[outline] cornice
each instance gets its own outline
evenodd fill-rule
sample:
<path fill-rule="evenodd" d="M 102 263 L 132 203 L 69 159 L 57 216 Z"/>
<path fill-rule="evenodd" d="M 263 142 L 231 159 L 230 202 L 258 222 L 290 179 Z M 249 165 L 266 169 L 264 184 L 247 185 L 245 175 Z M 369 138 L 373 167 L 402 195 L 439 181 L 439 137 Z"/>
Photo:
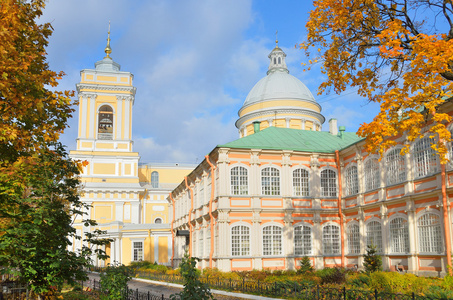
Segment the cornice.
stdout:
<path fill-rule="evenodd" d="M 86 93 L 92 94 L 94 92 L 88 92 L 82 91 L 87 89 L 90 90 L 105 90 L 109 91 L 126 92 L 130 92 L 134 96 L 136 92 L 136 87 L 130 86 L 122 86 L 112 85 L 92 84 L 80 83 L 76 85 L 77 91 L 79 95 L 82 95 Z"/>
<path fill-rule="evenodd" d="M 267 115 L 270 113 L 276 115 L 274 114 L 279 114 L 279 117 L 289 117 L 293 119 L 298 119 L 294 115 L 288 116 L 284 116 L 284 114 L 292 114 L 297 113 L 307 115 L 312 117 L 318 120 L 322 125 L 325 121 L 325 117 L 321 114 L 317 112 L 309 110 L 298 108 L 288 108 L 280 109 L 271 108 L 267 109 L 261 110 L 260 111 L 247 114 L 238 119 L 235 124 L 238 129 L 244 124 L 246 120 Z"/>

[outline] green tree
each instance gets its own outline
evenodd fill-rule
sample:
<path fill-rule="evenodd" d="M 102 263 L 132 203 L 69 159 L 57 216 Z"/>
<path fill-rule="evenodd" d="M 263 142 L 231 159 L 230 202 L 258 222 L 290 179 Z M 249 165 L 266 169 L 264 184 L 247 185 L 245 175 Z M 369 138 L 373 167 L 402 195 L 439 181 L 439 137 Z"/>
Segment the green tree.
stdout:
<path fill-rule="evenodd" d="M 382 260 L 381 256 L 377 254 L 377 250 L 376 246 L 372 244 L 367 246 L 367 252 L 364 256 L 364 262 L 363 264 L 366 272 L 371 272 L 382 271 Z"/>
<path fill-rule="evenodd" d="M 200 272 L 196 268 L 197 258 L 191 257 L 186 253 L 180 265 L 181 276 L 183 277 L 184 283 L 184 289 L 179 293 L 170 295 L 170 299 L 180 300 L 202 300 L 213 299 L 213 295 L 212 295 L 209 287 L 200 281 Z"/>
<path fill-rule="evenodd" d="M 96 246 L 108 243 L 109 239 L 97 240 L 96 236 L 100 231 L 85 236 L 82 249 L 78 254 L 67 250 L 73 238 L 82 239 L 76 236 L 76 230 L 71 226 L 75 216 L 82 214 L 86 206 L 79 200 L 78 177 L 82 163 L 74 162 L 70 160 L 64 147 L 57 139 L 67 126 L 67 121 L 73 111 L 70 98 L 74 92 L 60 92 L 47 89 L 57 87 L 57 81 L 63 74 L 49 70 L 45 51 L 52 29 L 50 24 L 39 25 L 35 22 L 41 15 L 46 0 L 2 0 L 0 6 L 0 190 L 0 266 L 7 267 L 7 271 L 19 274 L 24 281 L 28 283 L 31 291 L 40 297 L 60 287 L 65 280 L 71 282 L 87 278 L 84 268 L 90 264 L 91 250 L 87 245 Z M 86 219 L 85 226 L 96 226 L 95 222 Z M 106 257 L 102 250 L 98 249 L 94 251 L 102 258 Z"/>
<path fill-rule="evenodd" d="M 314 269 L 311 262 L 310 258 L 304 255 L 300 261 L 300 267 L 297 271 L 297 273 L 304 274 L 308 272 L 313 272 L 314 270 Z"/>
<path fill-rule="evenodd" d="M 100 274 L 100 278 L 101 290 L 107 294 L 107 299 L 120 300 L 124 298 L 123 296 L 126 291 L 128 282 L 131 278 L 131 269 L 121 264 L 110 265 Z"/>

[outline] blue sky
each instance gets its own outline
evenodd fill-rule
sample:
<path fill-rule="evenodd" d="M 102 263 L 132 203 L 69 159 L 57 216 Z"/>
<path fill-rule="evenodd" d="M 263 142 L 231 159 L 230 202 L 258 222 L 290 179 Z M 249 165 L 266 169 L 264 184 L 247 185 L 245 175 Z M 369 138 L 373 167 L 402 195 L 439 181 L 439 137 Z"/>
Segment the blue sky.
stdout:
<path fill-rule="evenodd" d="M 255 1 L 241 0 L 176 0 L 172 1 L 136 0 L 49 0 L 41 21 L 50 22 L 54 28 L 48 49 L 48 60 L 53 71 L 64 71 L 67 75 L 60 82 L 59 89 L 75 90 L 75 85 L 80 79 L 80 70 L 94 67 L 94 63 L 104 57 L 109 19 L 111 23 L 111 57 L 121 65 L 122 71 L 132 72 L 137 90 L 133 114 L 133 129 L 134 151 L 139 151 L 142 162 L 166 162 L 197 163 L 217 145 L 237 139 L 238 133 L 234 123 L 238 118 L 237 113 L 250 90 L 266 73 L 269 62 L 267 56 L 275 46 L 275 31 L 278 30 L 279 46 L 287 53 L 287 62 L 290 73 L 306 84 L 322 107 L 322 113 L 328 120 L 333 117 L 349 131 L 356 131 L 361 122 L 369 122 L 378 110 L 378 106 L 356 96 L 354 90 L 347 90 L 344 95 L 317 95 L 317 88 L 324 78 L 317 68 L 304 72 L 301 63 L 306 62 L 306 56 L 294 46 L 303 41 L 306 33 L 305 26 L 313 2 L 306 0 Z M 61 139 L 70 149 L 74 149 L 77 136 L 77 118 L 73 118 Z M 322 128 L 328 130 L 327 121 Z"/>

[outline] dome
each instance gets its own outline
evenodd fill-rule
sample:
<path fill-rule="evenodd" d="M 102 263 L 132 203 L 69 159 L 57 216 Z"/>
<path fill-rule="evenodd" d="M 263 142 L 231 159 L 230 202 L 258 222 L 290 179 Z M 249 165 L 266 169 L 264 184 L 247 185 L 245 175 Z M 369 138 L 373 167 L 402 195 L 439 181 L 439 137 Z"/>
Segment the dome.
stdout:
<path fill-rule="evenodd" d="M 315 99 L 310 91 L 300 80 L 286 72 L 278 71 L 269 74 L 256 83 L 249 93 L 242 107 L 262 101 L 271 100 L 284 100 L 288 99 L 301 100 L 311 102 L 316 102 Z"/>

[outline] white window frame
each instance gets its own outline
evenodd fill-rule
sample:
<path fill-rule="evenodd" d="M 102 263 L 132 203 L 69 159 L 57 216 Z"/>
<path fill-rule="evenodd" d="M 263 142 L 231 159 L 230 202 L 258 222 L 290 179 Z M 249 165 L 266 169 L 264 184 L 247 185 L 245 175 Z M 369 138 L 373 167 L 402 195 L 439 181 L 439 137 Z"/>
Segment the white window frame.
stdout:
<path fill-rule="evenodd" d="M 249 169 L 242 165 L 235 165 L 230 168 L 230 189 L 231 195 L 248 195 L 249 187 L 249 181 L 248 179 Z M 233 174 L 234 169 L 235 170 L 239 170 L 237 174 Z M 245 174 L 241 174 L 241 171 L 244 171 L 245 169 Z"/>
<path fill-rule="evenodd" d="M 139 261 L 144 261 L 145 255 L 145 248 L 144 246 L 145 238 L 140 238 L 142 239 L 136 238 L 130 240 L 131 242 L 131 260 L 132 262 Z M 137 253 L 137 257 L 139 259 L 135 259 L 136 257 L 135 247 L 135 243 L 141 243 L 142 247 L 142 249 L 141 258 L 138 257 L 139 255 L 139 253 Z"/>
<path fill-rule="evenodd" d="M 341 254 L 341 238 L 340 225 L 336 223 L 330 222 L 325 224 L 322 228 L 322 254 L 328 256 Z M 330 232 L 325 232 L 328 230 Z"/>
<path fill-rule="evenodd" d="M 159 188 L 159 172 L 157 171 L 152 171 L 151 176 L 151 184 L 152 188 Z M 156 176 L 153 176 L 154 175 Z"/>
<path fill-rule="evenodd" d="M 345 176 L 345 196 L 349 196 L 353 195 L 358 194 L 359 190 L 358 169 L 356 164 L 351 164 L 346 167 L 346 168 L 344 172 Z"/>
<path fill-rule="evenodd" d="M 295 256 L 303 256 L 312 255 L 313 249 L 313 231 L 312 226 L 308 223 L 304 222 L 300 222 L 295 225 L 293 230 L 294 232 L 294 252 Z"/>
<path fill-rule="evenodd" d="M 262 235 L 262 246 L 263 256 L 279 256 L 283 254 L 283 230 L 282 226 L 272 223 L 271 224 L 267 223 L 266 225 L 262 227 L 261 231 Z M 266 232 L 269 228 L 271 232 Z"/>
<path fill-rule="evenodd" d="M 438 156 L 434 149 L 431 148 L 431 144 L 435 142 L 432 138 L 426 137 L 415 142 L 413 146 L 413 162 L 414 178 L 420 178 L 431 175 L 439 171 L 438 162 Z"/>
<path fill-rule="evenodd" d="M 386 181 L 387 185 L 391 185 L 400 183 L 406 181 L 407 177 L 407 170 L 405 157 L 400 154 L 401 148 L 393 148 L 388 150 L 385 156 L 385 164 L 386 168 L 385 172 L 386 176 Z"/>
<path fill-rule="evenodd" d="M 297 167 L 292 170 L 292 179 L 293 195 L 296 197 L 309 197 L 310 195 L 310 171 L 308 168 L 304 167 Z M 306 177 L 304 176 L 296 176 L 298 175 L 302 175 L 304 174 L 299 174 L 302 173 L 306 172 Z"/>
<path fill-rule="evenodd" d="M 338 187 L 338 177 L 337 170 L 332 168 L 324 168 L 320 170 L 320 175 L 321 185 L 320 183 L 321 191 L 321 196 L 324 197 L 337 197 L 338 193 L 337 189 Z M 324 177 L 323 179 L 323 174 L 328 174 L 325 179 Z"/>
<path fill-rule="evenodd" d="M 419 214 L 417 218 L 417 231 L 419 251 L 421 253 L 442 254 L 444 245 L 443 244 L 442 221 L 441 216 L 437 213 L 430 211 Z M 431 215 L 436 217 L 438 221 L 438 224 L 421 224 L 421 222 L 432 223 L 425 220 L 422 220 L 429 215 Z"/>
<path fill-rule="evenodd" d="M 366 222 L 365 227 L 366 244 L 366 248 L 368 248 L 368 246 L 372 244 L 372 245 L 376 246 L 376 249 L 377 253 L 383 253 L 383 239 L 382 224 L 381 220 L 376 218 L 372 218 Z"/>
<path fill-rule="evenodd" d="M 380 187 L 380 167 L 379 160 L 377 157 L 373 156 L 367 158 L 364 163 L 364 179 L 365 191 L 370 191 L 376 189 Z"/>
<path fill-rule="evenodd" d="M 393 216 L 389 220 L 388 224 L 389 232 L 389 236 L 390 252 L 395 253 L 402 254 L 409 253 L 409 246 L 410 248 L 409 239 L 409 224 L 407 219 L 404 215 L 398 214 Z"/>
<path fill-rule="evenodd" d="M 280 196 L 281 194 L 281 173 L 280 169 L 273 165 L 267 165 L 260 169 L 261 189 L 261 191 L 262 195 L 269 196 Z M 267 170 L 269 170 L 269 175 L 264 175 L 263 173 Z M 265 184 L 265 178 L 268 178 L 268 185 Z"/>
<path fill-rule="evenodd" d="M 231 252 L 231 256 L 234 257 L 246 256 L 250 256 L 251 246 L 251 229 L 250 225 L 242 223 L 235 223 L 231 226 L 230 230 Z M 236 228 L 240 231 L 234 232 Z M 235 236 L 237 238 L 235 241 Z"/>
<path fill-rule="evenodd" d="M 348 253 L 351 254 L 360 254 L 361 251 L 360 246 L 360 227 L 358 223 L 358 222 L 351 221 L 347 226 L 347 233 Z"/>

